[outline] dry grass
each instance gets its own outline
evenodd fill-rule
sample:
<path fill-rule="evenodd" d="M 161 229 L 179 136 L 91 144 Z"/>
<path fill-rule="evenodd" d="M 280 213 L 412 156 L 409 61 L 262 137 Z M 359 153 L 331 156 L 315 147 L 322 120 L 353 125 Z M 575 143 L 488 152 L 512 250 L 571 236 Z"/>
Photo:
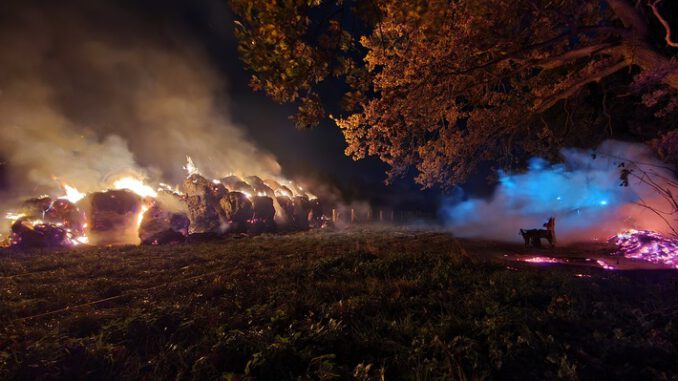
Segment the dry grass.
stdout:
<path fill-rule="evenodd" d="M 670 272 L 607 272 L 591 268 L 577 269 L 552 267 L 547 271 L 522 264 L 515 272 L 486 253 L 503 249 L 494 244 L 468 241 L 458 242 L 445 233 L 407 230 L 356 230 L 339 232 L 310 232 L 291 235 L 267 235 L 214 242 L 158 247 L 91 248 L 60 252 L 0 253 L 0 379 L 348 379 L 478 379 L 611 378 L 675 379 L 678 375 L 678 276 Z M 575 278 L 574 273 L 585 272 L 591 278 Z"/>

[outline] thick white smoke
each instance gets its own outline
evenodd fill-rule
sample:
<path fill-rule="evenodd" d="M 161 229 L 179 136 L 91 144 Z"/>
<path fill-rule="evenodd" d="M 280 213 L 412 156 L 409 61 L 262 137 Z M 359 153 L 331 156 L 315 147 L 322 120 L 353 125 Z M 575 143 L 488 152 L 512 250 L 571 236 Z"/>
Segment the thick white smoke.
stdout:
<path fill-rule="evenodd" d="M 500 182 L 491 199 L 447 200 L 442 209 L 443 217 L 456 235 L 511 241 L 522 241 L 518 233 L 520 228 L 541 228 L 550 216 L 556 217 L 556 231 L 560 241 L 577 241 L 604 240 L 624 229 L 632 228 L 647 229 L 670 233 L 669 225 L 678 226 L 677 215 L 663 214 L 663 218 L 642 204 L 663 212 L 671 212 L 671 205 L 655 188 L 641 178 L 646 175 L 662 189 L 672 189 L 676 195 L 676 185 L 671 168 L 656 160 L 646 145 L 607 141 L 594 151 L 588 150 L 565 149 L 561 152 L 563 164 L 551 164 L 539 158 L 532 159 L 527 172 L 515 174 L 500 173 Z M 627 186 L 621 186 L 620 172 L 624 168 L 632 170 Z"/>
<path fill-rule="evenodd" d="M 112 3 L 77 1 L 67 5 L 57 2 L 21 2 L 0 4 L 0 160 L 5 160 L 4 189 L 0 189 L 0 207 L 4 210 L 23 197 L 56 192 L 62 183 L 73 185 L 83 191 L 93 191 L 109 185 L 112 178 L 133 173 L 157 181 L 176 183 L 184 177 L 182 168 L 186 155 L 190 155 L 205 175 L 216 177 L 234 174 L 266 177 L 278 175 L 281 168 L 271 155 L 258 149 L 230 119 L 227 100 L 223 95 L 224 83 L 201 49 L 180 33 L 170 35 L 159 26 Z"/>

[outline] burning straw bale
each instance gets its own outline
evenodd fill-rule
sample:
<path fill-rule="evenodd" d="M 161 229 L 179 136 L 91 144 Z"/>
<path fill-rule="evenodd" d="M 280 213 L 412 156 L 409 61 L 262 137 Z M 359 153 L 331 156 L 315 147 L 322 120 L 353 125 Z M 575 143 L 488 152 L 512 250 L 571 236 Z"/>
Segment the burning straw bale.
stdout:
<path fill-rule="evenodd" d="M 275 180 L 271 179 L 265 179 L 267 180 L 263 180 L 264 184 L 274 191 L 274 192 L 280 189 L 281 186 L 282 185 Z"/>
<path fill-rule="evenodd" d="M 11 232 L 8 245 L 19 248 L 48 248 L 69 246 L 73 244 L 75 237 L 81 237 L 84 233 L 85 219 L 84 215 L 76 205 L 64 199 L 53 200 L 48 197 L 31 198 L 23 202 L 21 216 L 11 226 Z"/>
<path fill-rule="evenodd" d="M 293 201 L 290 197 L 284 196 L 277 196 L 276 199 L 277 204 L 280 206 L 281 211 L 281 216 L 277 216 L 282 218 L 284 226 L 280 226 L 287 229 L 293 228 L 293 224 L 292 217 L 294 213 L 294 205 Z"/>
<path fill-rule="evenodd" d="M 274 192 L 272 188 L 265 184 L 265 182 L 260 178 L 256 176 L 249 176 L 244 179 L 253 189 L 256 194 L 262 196 L 264 195 L 270 197 L 275 197 Z"/>
<path fill-rule="evenodd" d="M 44 213 L 44 220 L 48 223 L 61 225 L 77 236 L 84 234 L 84 227 L 86 222 L 86 218 L 83 212 L 79 209 L 77 205 L 65 199 L 56 199 Z"/>
<path fill-rule="evenodd" d="M 88 195 L 89 205 L 89 239 L 92 244 L 112 244 L 110 245 L 137 243 L 138 241 L 137 233 L 140 214 L 142 210 L 142 200 L 140 196 L 128 190 L 111 190 L 103 192 L 96 192 Z"/>
<path fill-rule="evenodd" d="M 22 249 L 37 248 L 51 248 L 68 246 L 70 242 L 68 238 L 68 233 L 65 227 L 49 224 L 41 223 L 35 224 L 27 218 L 23 217 L 12 223 L 10 241 L 11 246 Z"/>
<path fill-rule="evenodd" d="M 228 190 L 235 192 L 241 192 L 251 196 L 251 195 L 255 194 L 254 188 L 247 183 L 243 181 L 237 176 L 229 176 L 222 179 L 221 182 Z"/>
<path fill-rule="evenodd" d="M 293 195 L 293 191 L 289 188 L 283 185 L 279 188 L 279 192 L 283 195 L 288 197 L 292 197 Z"/>
<path fill-rule="evenodd" d="M 181 242 L 185 241 L 187 235 L 190 222 L 189 218 L 183 213 L 177 213 L 169 212 L 156 203 L 145 212 L 139 230 L 139 236 L 142 244 L 153 245 Z"/>
<path fill-rule="evenodd" d="M 233 191 L 242 180 L 238 177 L 233 175 L 222 178 L 221 180 L 220 180 L 223 185 L 230 190 Z"/>
<path fill-rule="evenodd" d="M 275 230 L 275 210 L 272 198 L 264 196 L 256 196 L 252 198 L 253 208 L 254 212 L 250 229 L 255 232 L 270 231 Z"/>
<path fill-rule="evenodd" d="M 21 212 L 23 215 L 32 219 L 42 219 L 45 213 L 50 207 L 52 203 L 52 198 L 44 196 L 46 197 L 38 197 L 29 199 L 24 201 L 21 206 Z"/>
<path fill-rule="evenodd" d="M 310 227 L 315 228 L 321 228 L 323 225 L 323 209 L 319 199 L 309 200 L 310 210 L 308 214 L 308 220 Z"/>
<path fill-rule="evenodd" d="M 296 196 L 293 200 L 293 207 L 294 211 L 293 216 L 294 226 L 298 229 L 308 229 L 309 225 L 309 221 L 308 217 L 311 210 L 311 205 L 308 198 L 303 196 Z"/>
<path fill-rule="evenodd" d="M 190 220 L 189 234 L 216 233 L 222 233 L 222 222 L 220 219 L 221 208 L 218 201 L 227 194 L 226 189 L 222 184 L 216 184 L 197 174 L 193 174 L 185 180 L 183 184 L 185 193 L 185 198 L 188 209 L 188 216 Z"/>
<path fill-rule="evenodd" d="M 253 204 L 247 197 L 246 195 L 240 192 L 229 192 L 226 196 L 222 197 L 219 202 L 224 218 L 229 225 L 229 231 L 237 232 L 241 232 L 246 230 L 247 221 L 253 218 L 254 214 Z"/>

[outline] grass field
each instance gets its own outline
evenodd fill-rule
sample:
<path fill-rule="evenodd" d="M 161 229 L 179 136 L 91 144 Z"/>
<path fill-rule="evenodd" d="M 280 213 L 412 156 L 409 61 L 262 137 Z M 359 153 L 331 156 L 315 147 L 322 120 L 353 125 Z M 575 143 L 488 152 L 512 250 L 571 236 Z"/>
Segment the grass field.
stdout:
<path fill-rule="evenodd" d="M 339 232 L 326 231 L 227 239 L 223 241 L 154 247 L 84 248 L 69 251 L 25 253 L 0 252 L 0 379 L 115 379 L 180 380 L 232 379 L 280 380 L 285 379 L 431 380 L 454 379 L 678 379 L 678 274 L 668 271 L 606 271 L 592 267 L 542 266 L 506 262 L 501 259 L 502 245 L 475 241 L 457 241 L 448 234 L 434 231 L 359 229 Z"/>

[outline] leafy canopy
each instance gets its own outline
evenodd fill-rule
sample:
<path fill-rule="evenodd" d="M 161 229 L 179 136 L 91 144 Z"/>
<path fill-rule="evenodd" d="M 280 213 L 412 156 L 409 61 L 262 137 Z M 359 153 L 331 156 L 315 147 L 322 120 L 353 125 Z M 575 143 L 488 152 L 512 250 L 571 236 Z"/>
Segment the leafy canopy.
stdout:
<path fill-rule="evenodd" d="M 294 119 L 299 128 L 315 126 L 327 115 L 319 88 L 323 82 L 337 83 L 336 78 L 346 84 L 340 117 L 331 117 L 342 130 L 347 143 L 346 154 L 358 160 L 372 154 L 390 165 L 389 178 L 402 175 L 414 166 L 418 172 L 416 180 L 425 187 L 437 185 L 448 186 L 464 180 L 484 161 L 503 166 L 520 165 L 518 158 L 527 154 L 554 155 L 559 147 L 592 145 L 605 138 L 630 133 L 643 140 L 654 138 L 676 123 L 678 106 L 678 69 L 669 21 L 662 15 L 671 7 L 659 1 L 632 3 L 626 0 L 485 0 L 381 0 L 359 1 L 337 0 L 232 0 L 241 59 L 252 72 L 251 87 L 263 91 L 279 102 L 297 102 L 298 109 Z M 645 106 L 642 111 L 633 111 L 640 102 Z"/>

